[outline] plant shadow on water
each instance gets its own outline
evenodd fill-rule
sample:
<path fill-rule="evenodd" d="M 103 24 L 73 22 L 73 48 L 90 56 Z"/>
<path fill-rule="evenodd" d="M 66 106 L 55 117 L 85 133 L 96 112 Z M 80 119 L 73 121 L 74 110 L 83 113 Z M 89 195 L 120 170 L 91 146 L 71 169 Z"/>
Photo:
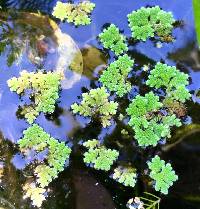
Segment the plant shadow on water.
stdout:
<path fill-rule="evenodd" d="M 163 43 L 163 47 L 159 49 L 155 47 L 155 42 L 150 40 L 145 43 L 135 43 L 130 48 L 128 55 L 135 59 L 136 66 L 133 71 L 131 81 L 135 87 L 129 96 L 133 98 L 139 91 L 144 93 L 148 91 L 142 84 L 146 74 L 141 70 L 144 65 L 153 65 L 157 62 L 163 60 L 170 65 L 175 65 L 182 71 L 188 73 L 191 77 L 189 88 L 193 94 L 192 97 L 193 101 L 186 104 L 189 117 L 185 120 L 192 121 L 196 126 L 192 129 L 182 127 L 173 131 L 171 143 L 163 148 L 162 156 L 166 161 L 170 161 L 179 176 L 179 180 L 170 191 L 167 197 L 162 196 L 161 209 L 200 209 L 200 203 L 200 164 L 199 160 L 200 148 L 199 140 L 200 136 L 200 107 L 196 92 L 200 87 L 200 55 L 197 47 L 192 10 L 192 1 L 179 0 L 174 3 L 160 0 L 151 1 L 129 0 L 125 3 L 121 0 L 116 1 L 112 0 L 104 1 L 94 0 L 97 6 L 93 13 L 91 25 L 77 28 L 67 23 L 60 23 L 60 27 L 63 33 L 44 15 L 51 13 L 56 1 L 27 1 L 3 0 L 0 4 L 4 10 L 0 14 L 0 75 L 0 128 L 1 132 L 0 139 L 1 146 L 0 151 L 0 161 L 2 165 L 3 175 L 0 171 L 0 207 L 6 208 L 28 209 L 33 207 L 28 199 L 23 200 L 22 186 L 31 176 L 31 165 L 24 169 L 24 159 L 19 157 L 18 149 L 15 144 L 22 136 L 22 131 L 29 126 L 20 114 L 20 109 L 29 98 L 20 98 L 8 89 L 7 80 L 14 76 L 19 76 L 19 72 L 26 70 L 32 72 L 37 69 L 58 70 L 63 67 L 68 68 L 70 65 L 73 71 L 64 72 L 66 77 L 54 114 L 40 114 L 36 121 L 42 127 L 53 137 L 73 144 L 73 150 L 69 165 L 48 187 L 48 196 L 42 207 L 48 209 L 91 209 L 95 207 L 99 209 L 125 209 L 127 201 L 134 196 L 142 194 L 146 187 L 140 179 L 135 189 L 128 188 L 114 181 L 103 172 L 98 172 L 85 166 L 79 141 L 93 139 L 104 139 L 105 144 L 112 148 L 120 147 L 122 154 L 120 161 L 126 160 L 137 164 L 141 171 L 145 160 L 151 151 L 147 149 L 144 156 L 136 154 L 141 151 L 135 148 L 132 135 L 126 136 L 120 132 L 124 129 L 132 134 L 125 124 L 119 121 L 108 128 L 102 129 L 98 121 L 90 121 L 81 117 L 72 115 L 69 107 L 80 98 L 81 93 L 98 86 L 98 76 L 108 63 L 108 59 L 113 59 L 112 55 L 102 50 L 96 38 L 101 31 L 102 27 L 108 23 L 114 23 L 124 30 L 124 34 L 130 36 L 126 15 L 132 11 L 138 9 L 142 6 L 157 5 L 167 11 L 172 11 L 176 19 L 184 21 L 183 26 L 175 29 L 173 35 L 177 38 L 174 43 Z M 69 52 L 58 51 L 59 43 L 59 37 L 64 33 L 68 34 L 66 40 Z M 128 105 L 129 98 L 118 99 L 124 110 Z M 34 12 L 39 11 L 45 14 L 36 17 L 30 16 L 29 11 Z M 8 8 L 18 8 L 18 11 L 6 12 Z M 65 56 L 67 61 L 63 63 Z M 59 31 L 57 35 L 54 31 Z"/>

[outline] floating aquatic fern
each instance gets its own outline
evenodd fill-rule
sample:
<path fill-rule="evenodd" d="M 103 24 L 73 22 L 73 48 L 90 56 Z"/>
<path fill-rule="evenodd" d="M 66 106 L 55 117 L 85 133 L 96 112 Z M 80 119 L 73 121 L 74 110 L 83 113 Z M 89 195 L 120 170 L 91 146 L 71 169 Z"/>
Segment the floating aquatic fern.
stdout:
<path fill-rule="evenodd" d="M 69 6 L 72 5 L 67 3 L 63 3 L 59 1 L 58 1 L 55 7 L 54 7 L 52 15 L 61 20 L 62 21 L 66 18 L 67 14 L 68 4 Z"/>
<path fill-rule="evenodd" d="M 145 96 L 144 97 L 139 95 L 138 94 L 129 106 L 127 110 L 128 115 L 136 117 L 140 117 L 145 115 L 150 112 L 154 112 L 159 110 L 162 106 L 162 104 L 159 100 L 159 97 L 157 96 L 152 92 L 145 94 Z"/>
<path fill-rule="evenodd" d="M 133 66 L 134 62 L 128 55 L 124 55 L 117 58 L 119 59 L 110 64 L 110 66 L 104 71 L 99 80 L 103 83 L 103 85 L 109 89 L 111 91 L 117 92 L 116 93 L 117 95 L 121 97 L 125 94 L 129 92 L 131 89 L 131 83 L 127 81 L 128 75 L 131 70 L 132 66 Z"/>
<path fill-rule="evenodd" d="M 156 155 L 149 163 L 148 161 L 148 166 L 151 172 L 150 171 L 150 176 L 155 182 L 155 190 L 158 191 L 159 191 L 164 194 L 168 194 L 168 189 L 174 184 L 172 183 L 178 180 L 178 176 L 175 173 L 170 163 L 165 164 L 165 161 L 160 159 L 160 157 Z"/>
<path fill-rule="evenodd" d="M 67 3 L 63 3 L 59 1 L 58 1 L 56 5 L 52 14 L 54 16 L 62 21 L 66 19 L 68 23 L 73 23 L 78 26 L 79 25 L 87 25 L 91 23 L 91 20 L 89 16 L 95 7 L 95 4 L 88 1 L 84 1 L 77 4 Z"/>
<path fill-rule="evenodd" d="M 146 8 L 143 7 L 136 11 L 131 12 L 133 13 L 128 14 L 128 17 L 129 25 L 131 29 L 133 38 L 140 40 L 145 41 L 150 37 L 158 36 L 161 37 L 161 38 L 172 34 L 173 24 L 175 21 L 171 12 L 166 12 L 160 9 L 159 6 L 154 6 L 156 7 L 148 8 L 150 7 Z"/>
<path fill-rule="evenodd" d="M 32 200 L 32 204 L 37 207 L 39 208 L 41 207 L 44 200 L 46 199 L 44 194 L 46 193 L 46 189 L 39 187 L 38 188 L 34 182 L 30 183 L 26 183 L 23 187 L 23 191 L 25 192 L 24 199 L 26 198 L 30 198 Z"/>
<path fill-rule="evenodd" d="M 190 99 L 191 95 L 186 87 L 189 83 L 188 79 L 190 79 L 188 75 L 184 73 L 179 71 L 176 67 L 172 67 L 165 64 L 159 63 L 158 62 L 153 70 L 151 70 L 151 71 L 147 81 L 146 84 L 157 89 L 162 88 L 166 89 L 166 95 L 167 99 L 178 100 L 176 101 L 184 102 L 189 99 Z"/>
<path fill-rule="evenodd" d="M 47 133 L 39 126 L 37 124 L 33 124 L 32 126 L 27 129 L 23 132 L 24 136 L 18 142 L 21 151 L 27 156 L 28 156 L 29 151 L 41 152 L 47 149 L 48 153 L 46 157 L 46 163 L 41 164 L 36 167 L 34 172 L 37 178 L 37 183 L 43 188 L 48 185 L 51 181 L 57 177 L 58 173 L 64 170 L 65 162 L 68 160 L 71 150 L 68 146 L 66 146 L 64 142 L 60 142 L 53 138 Z"/>
<path fill-rule="evenodd" d="M 128 47 L 126 43 L 125 42 L 125 35 L 124 37 L 121 33 L 120 35 L 119 27 L 118 29 L 114 24 L 111 24 L 108 28 L 104 29 L 102 33 L 100 35 L 99 33 L 99 38 L 105 48 L 108 49 L 112 50 L 117 56 L 123 53 L 124 52 L 128 51 Z"/>
<path fill-rule="evenodd" d="M 62 78 L 60 74 L 51 72 L 44 73 L 42 72 L 35 73 L 31 72 L 23 71 L 21 72 L 20 73 L 20 77 L 16 78 L 16 77 L 11 78 L 7 83 L 10 88 L 10 90 L 15 92 L 20 95 L 27 93 L 27 91 L 31 91 L 30 96 L 34 101 L 35 102 L 30 105 L 25 105 L 24 108 L 23 112 L 25 117 L 30 124 L 33 123 L 36 118 L 39 114 L 41 112 L 48 113 L 52 113 L 54 112 L 56 100 L 59 98 L 59 94 L 60 82 Z"/>
<path fill-rule="evenodd" d="M 26 152 L 28 150 L 32 149 L 36 151 L 40 152 L 45 149 L 48 145 L 50 139 L 50 135 L 48 133 L 44 132 L 43 128 L 42 128 L 36 124 L 33 124 L 32 126 L 27 129 L 23 131 L 23 138 L 22 138 L 18 141 L 19 147 L 22 152 Z"/>
<path fill-rule="evenodd" d="M 120 183 L 121 183 L 125 186 L 135 187 L 137 176 L 136 169 L 131 167 L 127 167 L 119 166 L 118 167 L 114 169 L 114 174 L 113 172 L 112 178 L 114 179 Z"/>
<path fill-rule="evenodd" d="M 98 170 L 103 170 L 107 171 L 110 170 L 111 167 L 115 160 L 117 160 L 119 153 L 117 150 L 112 149 L 108 149 L 104 146 L 99 143 L 99 141 L 94 139 L 95 140 L 89 140 L 82 145 L 89 149 L 88 150 L 88 151 L 84 153 L 84 162 L 88 164 Z"/>
<path fill-rule="evenodd" d="M 109 95 L 104 87 L 100 88 L 90 90 L 88 93 L 83 93 L 82 95 L 83 99 L 80 105 L 79 105 L 76 103 L 74 103 L 71 107 L 73 111 L 74 114 L 79 113 L 80 115 L 92 117 L 93 116 L 99 117 L 101 122 L 104 128 L 105 127 L 111 125 L 111 123 L 110 121 L 112 118 L 116 113 L 118 105 L 116 102 L 110 101 L 108 99 Z"/>
<path fill-rule="evenodd" d="M 148 145 L 156 146 L 159 140 L 163 138 L 169 138 L 170 136 L 170 128 L 174 126 L 181 126 L 181 121 L 174 115 L 163 115 L 161 111 L 162 106 L 163 106 L 161 102 L 159 102 L 159 97 L 153 94 L 153 92 L 147 93 L 144 97 L 139 95 L 134 99 L 127 109 L 127 112 L 129 116 L 131 116 L 129 123 L 130 126 L 132 126 L 135 132 L 135 137 L 138 142 L 140 146 L 150 146 Z"/>
<path fill-rule="evenodd" d="M 183 103 L 190 98 L 190 94 L 186 87 L 188 84 L 188 75 L 182 73 L 174 67 L 171 67 L 157 62 L 156 68 L 151 71 L 146 84 L 151 87 L 158 89 L 163 88 L 166 94 L 159 97 L 151 91 L 143 96 L 137 95 L 129 105 L 126 111 L 130 118 L 129 124 L 133 129 L 135 133 L 135 138 L 140 146 L 145 147 L 150 146 L 156 146 L 160 140 L 171 137 L 171 128 L 175 126 L 181 126 L 181 122 L 174 110 L 170 112 L 166 104 L 175 104 L 173 102 Z M 129 50 L 126 43 L 126 39 L 115 25 L 111 24 L 108 28 L 104 29 L 99 38 L 105 48 L 113 51 L 115 55 L 119 56 L 117 60 L 110 64 L 100 77 L 103 87 L 91 90 L 87 93 L 82 93 L 82 100 L 80 104 L 74 103 L 71 107 L 74 114 L 79 114 L 88 117 L 98 118 L 104 127 L 111 125 L 111 119 L 117 114 L 118 103 L 109 100 L 110 95 L 107 91 L 115 92 L 117 96 L 122 97 L 131 90 L 131 84 L 128 80 L 129 73 L 134 63 L 128 55 L 121 55 Z M 37 154 L 47 151 L 43 160 L 38 161 L 34 171 L 36 181 L 31 184 L 26 184 L 23 189 L 28 192 L 25 197 L 30 197 L 34 205 L 40 207 L 45 198 L 46 186 L 56 178 L 60 172 L 64 170 L 65 165 L 69 158 L 71 150 L 64 142 L 60 142 L 53 138 L 40 127 L 36 123 L 23 132 L 24 136 L 18 142 L 20 150 L 27 158 L 32 151 Z M 10 89 L 20 95 L 22 95 L 29 91 L 32 104 L 25 104 L 22 112 L 29 123 L 33 123 L 40 112 L 51 113 L 55 110 L 55 103 L 59 96 L 58 93 L 61 79 L 61 75 L 57 73 L 30 73 L 22 71 L 19 78 L 13 78 L 8 81 Z M 162 39 L 167 36 L 171 36 L 174 20 L 172 14 L 162 10 L 158 6 L 150 8 L 143 8 L 128 15 L 129 25 L 132 31 L 132 36 L 136 39 L 145 41 L 149 37 L 159 36 Z M 95 139 L 86 141 L 83 145 L 87 150 L 83 153 L 85 163 L 98 170 L 109 171 L 120 154 L 117 150 L 108 148 Z M 76 25 L 86 25 L 91 22 L 89 15 L 96 5 L 87 1 L 83 2 L 76 4 L 58 2 L 53 12 L 54 16 L 62 20 L 66 20 L 72 22 Z M 169 188 L 178 178 L 169 163 L 167 164 L 156 155 L 148 164 L 150 172 L 150 177 L 154 180 L 156 191 L 160 191 L 164 194 L 167 194 Z M 112 178 L 126 186 L 135 187 L 137 177 L 136 168 L 119 166 L 114 171 Z M 154 200 L 144 197 L 136 198 L 129 202 L 129 208 L 151 209 L 155 209 L 159 207 L 160 199 L 153 195 Z M 121 133 L 124 137 L 129 134 L 124 128 Z M 121 113 L 121 122 L 123 122 L 124 117 Z"/>

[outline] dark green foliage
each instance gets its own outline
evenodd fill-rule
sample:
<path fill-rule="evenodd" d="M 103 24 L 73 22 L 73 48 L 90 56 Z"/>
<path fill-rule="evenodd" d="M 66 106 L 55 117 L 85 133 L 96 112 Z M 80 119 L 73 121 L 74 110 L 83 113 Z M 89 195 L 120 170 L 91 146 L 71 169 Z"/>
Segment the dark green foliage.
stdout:
<path fill-rule="evenodd" d="M 200 6 L 200 1 L 198 0 L 193 0 L 193 6 L 194 14 L 196 29 L 197 38 L 199 46 L 200 48 L 200 8 L 199 10 Z"/>

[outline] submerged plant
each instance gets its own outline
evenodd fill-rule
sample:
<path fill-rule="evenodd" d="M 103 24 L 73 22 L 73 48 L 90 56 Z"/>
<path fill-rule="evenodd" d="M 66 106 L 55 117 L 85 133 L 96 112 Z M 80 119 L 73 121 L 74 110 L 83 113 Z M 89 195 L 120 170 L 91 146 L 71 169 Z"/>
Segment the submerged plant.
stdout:
<path fill-rule="evenodd" d="M 164 194 L 168 194 L 168 188 L 174 184 L 172 183 L 178 180 L 178 176 L 175 173 L 170 163 L 165 164 L 165 161 L 160 159 L 160 157 L 156 155 L 149 163 L 148 161 L 148 166 L 151 172 L 150 171 L 150 176 L 155 182 L 155 190 L 158 191 L 159 191 Z"/>
<path fill-rule="evenodd" d="M 88 151 L 84 153 L 84 162 L 88 164 L 98 170 L 103 170 L 107 171 L 110 170 L 111 167 L 115 160 L 117 160 L 119 153 L 117 150 L 112 149 L 108 149 L 104 146 L 99 143 L 99 141 L 94 139 L 95 140 L 89 140 L 82 144 L 87 148 L 88 148 Z"/>
<path fill-rule="evenodd" d="M 77 4 L 67 3 L 63 3 L 59 1 L 58 1 L 56 5 L 52 14 L 54 16 L 62 21 L 66 19 L 68 23 L 73 23 L 78 26 L 79 25 L 87 25 L 91 23 L 91 20 L 89 16 L 93 10 L 95 6 L 95 4 L 88 1 L 84 1 Z"/>
<path fill-rule="evenodd" d="M 131 70 L 132 66 L 133 66 L 134 62 L 128 55 L 124 55 L 117 58 L 119 59 L 110 64 L 110 66 L 104 71 L 99 80 L 104 84 L 102 85 L 106 87 L 111 91 L 117 92 L 116 93 L 117 95 L 121 97 L 125 94 L 129 92 L 131 89 L 131 83 L 127 81 L 128 75 Z"/>
<path fill-rule="evenodd" d="M 151 7 L 145 8 L 143 7 L 136 11 L 134 11 L 128 15 L 129 26 L 130 26 L 132 33 L 132 37 L 139 40 L 145 41 L 150 37 L 158 36 L 162 38 L 166 36 L 171 35 L 173 27 L 173 24 L 175 21 L 171 12 L 168 12 L 161 10 L 159 6 L 154 6 L 156 7 Z"/>
<path fill-rule="evenodd" d="M 89 116 L 90 117 L 94 116 L 99 117 L 100 120 L 104 128 L 105 127 L 111 125 L 111 123 L 110 121 L 112 118 L 116 113 L 118 105 L 116 102 L 107 100 L 110 95 L 109 95 L 104 87 L 100 88 L 90 90 L 88 93 L 83 93 L 82 95 L 83 99 L 81 103 L 81 104 L 74 103 L 71 107 L 73 111 L 74 114 L 79 113 L 79 114 L 87 117 Z"/>
<path fill-rule="evenodd" d="M 24 136 L 18 142 L 21 152 L 23 152 L 25 156 L 28 156 L 30 152 L 31 151 L 36 153 L 40 153 L 46 150 L 47 150 L 47 154 L 45 157 L 46 161 L 36 167 L 34 173 L 36 175 L 37 179 L 36 181 L 38 185 L 42 188 L 43 188 L 48 185 L 51 181 L 57 177 L 58 173 L 64 170 L 65 163 L 69 158 L 70 152 L 71 154 L 71 149 L 67 146 L 66 146 L 64 142 L 60 142 L 55 139 L 52 137 L 47 133 L 39 126 L 37 124 L 33 124 L 32 126 L 27 129 L 23 132 Z"/>
<path fill-rule="evenodd" d="M 35 73 L 31 72 L 23 71 L 21 72 L 20 73 L 20 77 L 16 78 L 16 77 L 11 78 L 7 83 L 10 88 L 10 90 L 15 92 L 20 95 L 27 94 L 25 93 L 30 92 L 30 98 L 33 102 L 33 104 L 29 105 L 25 105 L 23 110 L 24 114 L 25 117 L 30 124 L 33 123 L 36 118 L 39 114 L 40 112 L 49 113 L 53 113 L 55 109 L 55 105 L 56 101 L 59 97 L 59 94 L 60 82 L 62 78 L 60 74 L 59 73 L 47 72 L 48 73 L 39 72 Z"/>
<path fill-rule="evenodd" d="M 191 95 L 186 87 L 189 83 L 188 78 L 189 80 L 189 76 L 185 73 L 181 72 L 173 66 L 173 67 L 161 63 L 157 63 L 154 69 L 150 71 L 150 74 L 146 83 L 148 85 L 157 89 L 162 88 L 166 91 L 166 97 L 169 101 L 169 99 L 179 101 L 183 103 L 187 100 L 190 99 Z"/>
<path fill-rule="evenodd" d="M 128 51 L 128 47 L 126 43 L 125 42 L 125 35 L 124 37 L 121 33 L 120 35 L 119 27 L 118 29 L 114 24 L 111 24 L 108 28 L 104 29 L 102 33 L 100 35 L 99 33 L 99 38 L 102 43 L 104 47 L 104 48 L 112 50 L 117 56 L 123 53 L 124 52 Z"/>
<path fill-rule="evenodd" d="M 121 183 L 125 186 L 135 187 L 137 175 L 136 170 L 135 168 L 129 167 L 118 166 L 118 167 L 114 169 L 114 174 L 113 172 L 112 178 L 119 182 L 120 183 Z"/>
<path fill-rule="evenodd" d="M 142 202 L 141 199 L 138 197 L 133 198 L 135 199 L 132 198 L 128 201 L 126 205 L 128 207 L 126 208 L 133 209 L 145 209 L 144 206 L 143 200 Z"/>
<path fill-rule="evenodd" d="M 174 115 L 163 115 L 161 111 L 162 106 L 163 106 L 161 102 L 159 102 L 159 97 L 153 94 L 153 92 L 150 92 L 143 96 L 138 95 L 132 102 L 127 109 L 127 112 L 130 117 L 129 125 L 134 128 L 135 134 L 135 138 L 138 142 L 139 146 L 143 146 L 145 147 L 150 145 L 155 146 L 157 145 L 158 141 L 164 138 L 169 138 L 170 136 L 170 128 L 173 126 L 181 126 L 181 121 Z"/>
<path fill-rule="evenodd" d="M 144 196 L 140 197 L 136 197 L 133 199 L 132 197 L 127 203 L 127 207 L 130 209 L 159 209 L 161 198 L 158 197 L 150 193 L 146 192 L 144 192 Z"/>

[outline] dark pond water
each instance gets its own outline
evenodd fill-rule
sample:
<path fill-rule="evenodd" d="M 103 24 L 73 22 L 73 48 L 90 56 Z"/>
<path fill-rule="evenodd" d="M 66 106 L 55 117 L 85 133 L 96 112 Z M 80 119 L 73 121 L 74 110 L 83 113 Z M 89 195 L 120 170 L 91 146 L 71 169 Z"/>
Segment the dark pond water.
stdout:
<path fill-rule="evenodd" d="M 130 29 L 128 28 L 126 14 L 143 6 L 158 5 L 165 10 L 173 12 L 175 19 L 182 20 L 184 25 L 175 29 L 173 35 L 177 38 L 174 43 L 164 43 L 162 48 L 155 48 L 155 42 L 149 40 L 144 43 L 136 43 L 130 47 L 129 54 L 135 59 L 136 67 L 133 74 L 136 78 L 132 79 L 136 89 L 129 94 L 131 99 L 138 91 L 137 87 L 142 81 L 141 67 L 148 64 L 152 64 L 163 59 L 168 65 L 175 65 L 182 71 L 187 73 L 191 76 L 189 88 L 193 94 L 192 100 L 187 105 L 189 116 L 185 119 L 186 123 L 200 124 L 200 107 L 198 98 L 194 94 L 200 87 L 200 54 L 198 50 L 195 33 L 191 0 L 166 1 L 162 0 L 92 0 L 97 4 L 92 16 L 92 25 L 77 28 L 67 23 L 58 23 L 62 31 L 72 37 L 76 44 L 72 43 L 72 48 L 77 46 L 81 49 L 83 57 L 83 69 L 78 68 L 78 72 L 68 72 L 70 79 L 65 82 L 64 88 L 61 92 L 55 114 L 46 116 L 41 113 L 36 122 L 55 138 L 69 142 L 73 147 L 73 151 L 69 166 L 58 178 L 50 184 L 48 197 L 42 208 L 47 209 L 125 209 L 127 200 L 141 193 L 145 190 L 152 191 L 140 181 L 136 189 L 125 188 L 109 178 L 108 174 L 87 168 L 82 161 L 81 150 L 77 142 L 83 140 L 97 138 L 106 142 L 109 146 L 116 147 L 118 143 L 125 144 L 124 155 L 129 157 L 130 162 L 134 161 L 135 155 L 131 149 L 131 143 L 121 140 L 120 131 L 124 125 L 115 124 L 104 130 L 99 124 L 83 118 L 74 116 L 70 111 L 70 105 L 79 100 L 78 96 L 87 89 L 99 86 L 97 81 L 99 72 L 104 69 L 105 65 L 112 60 L 112 56 L 103 51 L 96 38 L 106 23 L 114 23 L 130 38 Z M 0 12 L 0 23 L 8 17 L 7 8 L 11 8 L 10 18 L 4 22 L 5 32 L 0 28 L 1 35 L 3 31 L 9 39 L 2 53 L 0 53 L 0 159 L 4 172 L 0 184 L 0 208 L 11 208 L 24 209 L 33 208 L 29 200 L 24 200 L 21 186 L 28 174 L 22 169 L 26 166 L 17 149 L 16 143 L 22 136 L 22 131 L 29 126 L 19 114 L 19 106 L 24 102 L 14 93 L 10 92 L 6 82 L 10 78 L 17 75 L 24 69 L 31 71 L 41 68 L 51 70 L 56 68 L 60 54 L 54 45 L 54 35 L 49 27 L 48 23 L 40 20 L 27 21 L 19 11 L 24 11 L 27 18 L 30 12 L 39 12 L 50 15 L 56 1 L 44 0 L 1 0 L 0 4 L 6 11 Z M 200 128 L 191 129 L 183 129 L 178 137 L 179 143 L 166 148 L 162 153 L 162 157 L 171 163 L 179 176 L 179 181 L 171 188 L 168 196 L 162 198 L 161 209 L 200 209 Z M 41 35 L 45 36 L 49 47 L 47 56 L 43 60 L 33 59 L 40 52 L 37 46 L 38 39 Z M 3 47 L 0 43 L 0 52 Z M 124 101 L 126 107 L 127 98 Z M 176 129 L 173 134 L 176 136 Z"/>

